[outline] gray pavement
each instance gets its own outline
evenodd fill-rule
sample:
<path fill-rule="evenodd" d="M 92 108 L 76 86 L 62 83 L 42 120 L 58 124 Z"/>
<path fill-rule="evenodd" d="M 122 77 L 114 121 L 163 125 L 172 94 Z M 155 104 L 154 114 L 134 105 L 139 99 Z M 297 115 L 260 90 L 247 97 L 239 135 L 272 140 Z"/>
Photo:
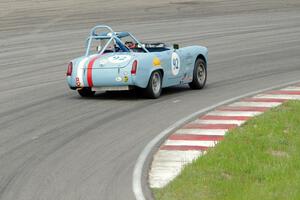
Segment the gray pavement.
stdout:
<path fill-rule="evenodd" d="M 136 159 L 147 143 L 161 131 L 178 120 L 194 112 L 226 99 L 256 90 L 299 79 L 300 73 L 300 2 L 296 0 L 253 0 L 237 1 L 233 0 L 187 1 L 154 0 L 147 2 L 136 0 L 128 1 L 64 0 L 66 1 L 16 0 L 6 2 L 0 1 L 0 81 L 0 199 L 7 200 L 82 200 L 121 200 L 134 199 L 132 188 L 132 173 Z M 185 86 L 167 88 L 159 100 L 147 100 L 129 92 L 111 93 L 99 93 L 94 99 L 82 99 L 75 92 L 68 89 L 64 79 L 64 75 L 69 60 L 83 54 L 85 39 L 91 27 L 100 23 L 105 23 L 117 30 L 130 31 L 143 41 L 164 41 L 170 43 L 178 43 L 183 46 L 197 44 L 206 45 L 209 49 L 208 81 L 205 90 L 193 91 Z"/>

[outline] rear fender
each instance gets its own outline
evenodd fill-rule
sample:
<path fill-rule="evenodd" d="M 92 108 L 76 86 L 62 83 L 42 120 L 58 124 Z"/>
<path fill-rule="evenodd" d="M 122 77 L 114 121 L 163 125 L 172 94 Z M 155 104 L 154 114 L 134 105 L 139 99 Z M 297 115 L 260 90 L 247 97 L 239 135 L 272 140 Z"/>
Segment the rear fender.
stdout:
<path fill-rule="evenodd" d="M 135 85 L 142 88 L 146 88 L 148 84 L 150 78 L 153 71 L 160 70 L 164 75 L 164 70 L 162 66 L 161 65 L 160 61 L 157 56 L 153 53 L 147 53 L 145 54 L 137 54 L 138 66 L 137 74 L 133 77 Z M 157 62 L 155 62 L 155 59 L 157 59 Z"/>
<path fill-rule="evenodd" d="M 141 88 L 146 88 L 147 86 L 152 73 L 155 71 L 160 71 L 162 74 L 162 79 L 164 75 L 164 69 L 161 67 L 152 67 L 152 68 L 148 70 L 143 73 L 138 74 L 135 78 L 135 85 Z M 164 79 L 163 80 L 164 82 Z"/>
<path fill-rule="evenodd" d="M 68 84 L 71 89 L 77 88 L 76 87 L 76 78 L 78 66 L 80 62 L 84 57 L 80 57 L 75 59 L 74 59 L 69 62 L 71 62 L 73 66 L 72 70 L 72 74 L 73 75 L 69 76 L 66 77 L 67 81 Z"/>

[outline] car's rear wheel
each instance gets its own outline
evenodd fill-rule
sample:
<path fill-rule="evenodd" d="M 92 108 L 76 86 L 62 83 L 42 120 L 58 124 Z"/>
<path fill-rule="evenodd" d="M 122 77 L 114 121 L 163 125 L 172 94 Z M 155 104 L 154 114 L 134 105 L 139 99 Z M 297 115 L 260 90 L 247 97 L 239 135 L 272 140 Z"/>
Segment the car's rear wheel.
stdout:
<path fill-rule="evenodd" d="M 195 89 L 200 89 L 204 88 L 204 87 L 206 83 L 207 75 L 207 71 L 206 64 L 204 60 L 200 58 L 198 58 L 195 63 L 193 74 L 193 79 L 191 83 L 189 83 L 190 88 Z"/>
<path fill-rule="evenodd" d="M 95 91 L 92 91 L 90 87 L 82 87 L 84 88 L 80 89 L 77 90 L 80 96 L 85 97 L 93 97 L 95 95 Z"/>
<path fill-rule="evenodd" d="M 154 71 L 151 75 L 147 86 L 145 90 L 145 93 L 148 98 L 152 98 L 154 99 L 158 98 L 161 94 L 162 88 L 162 75 L 160 71 Z"/>

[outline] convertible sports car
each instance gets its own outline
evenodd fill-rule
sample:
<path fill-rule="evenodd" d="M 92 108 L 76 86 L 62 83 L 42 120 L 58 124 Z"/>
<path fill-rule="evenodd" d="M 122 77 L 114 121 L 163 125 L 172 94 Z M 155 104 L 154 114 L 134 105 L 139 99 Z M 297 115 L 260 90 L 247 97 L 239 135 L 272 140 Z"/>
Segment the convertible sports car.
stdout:
<path fill-rule="evenodd" d="M 131 34 L 127 32 L 114 32 L 109 26 L 103 25 L 98 25 L 91 29 L 90 34 L 87 40 L 87 46 L 85 55 L 71 61 L 68 66 L 66 75 L 68 84 L 71 89 L 76 90 L 83 97 L 90 97 L 94 95 L 96 91 L 128 90 L 137 88 L 142 89 L 149 98 L 157 98 L 161 95 L 162 88 L 180 84 L 188 84 L 193 89 L 202 89 L 205 85 L 207 77 L 207 57 L 208 51 L 206 47 L 200 46 L 192 46 L 180 48 L 177 44 L 173 44 L 173 48 L 166 47 L 165 43 L 141 43 Z"/>

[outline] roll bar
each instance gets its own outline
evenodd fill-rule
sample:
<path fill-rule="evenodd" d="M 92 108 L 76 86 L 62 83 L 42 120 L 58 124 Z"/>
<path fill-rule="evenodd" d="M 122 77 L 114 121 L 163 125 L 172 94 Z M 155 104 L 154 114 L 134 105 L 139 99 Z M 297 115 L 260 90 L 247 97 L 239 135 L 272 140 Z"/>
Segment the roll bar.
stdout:
<path fill-rule="evenodd" d="M 117 41 L 123 45 L 127 48 L 125 44 L 119 39 L 116 33 L 117 32 L 114 32 L 112 28 L 106 25 L 97 25 L 90 30 L 90 34 L 87 40 L 88 40 L 85 56 L 88 56 L 92 40 L 93 39 L 109 39 L 108 41 L 99 54 L 102 54 L 111 41 L 115 40 L 116 41 Z M 143 44 L 138 41 L 132 34 L 128 33 L 131 38 L 139 45 L 140 45 L 143 50 L 148 53 L 149 51 L 145 48 Z M 97 34 L 97 31 L 102 30 L 100 29 L 108 30 L 106 36 L 101 36 Z M 101 33 L 100 31 L 99 33 Z"/>
<path fill-rule="evenodd" d="M 90 32 L 90 36 L 97 36 L 96 31 L 100 29 L 106 29 L 113 35 L 115 35 L 115 33 L 112 29 L 112 28 L 106 25 L 98 25 L 94 27 L 93 27 Z"/>

